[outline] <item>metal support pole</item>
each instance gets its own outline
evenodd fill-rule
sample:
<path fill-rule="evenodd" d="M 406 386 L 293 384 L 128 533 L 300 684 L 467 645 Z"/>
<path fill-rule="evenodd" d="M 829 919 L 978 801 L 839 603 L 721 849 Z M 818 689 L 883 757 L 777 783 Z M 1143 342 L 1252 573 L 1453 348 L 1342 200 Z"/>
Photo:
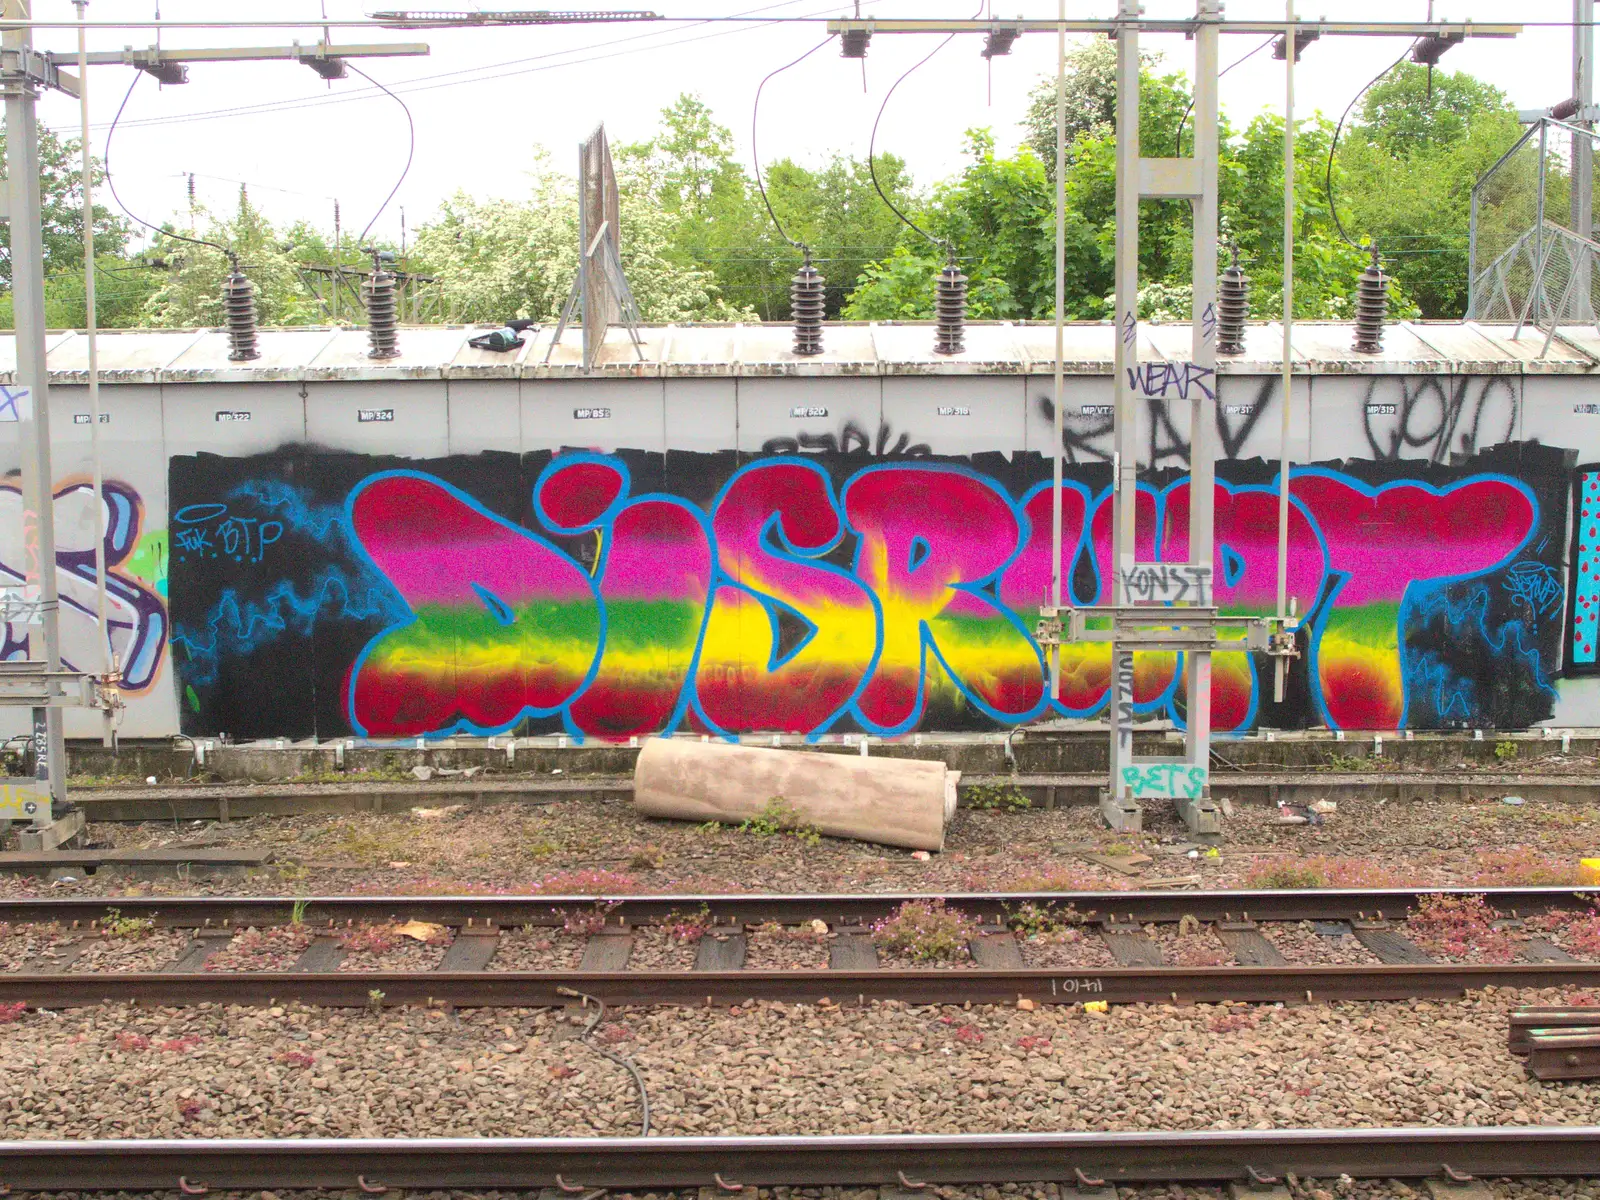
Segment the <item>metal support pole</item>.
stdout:
<path fill-rule="evenodd" d="M 105 537 L 105 518 L 100 433 L 101 416 L 97 348 L 96 271 L 93 216 L 92 163 L 90 140 L 86 30 L 79 27 L 78 42 L 81 156 L 80 173 L 85 271 L 86 330 L 88 358 L 88 387 L 91 427 L 91 452 L 95 542 L 96 606 L 101 676 L 109 676 L 112 669 L 112 653 L 107 612 Z M 102 710 L 102 743 L 108 749 L 114 744 L 114 713 L 109 707 Z M 88 0 L 74 0 L 80 22 L 84 20 Z"/>
<path fill-rule="evenodd" d="M 1280 432 L 1280 462 L 1276 599 L 1277 616 L 1280 630 L 1287 618 L 1288 526 L 1290 482 L 1290 425 L 1293 371 L 1292 354 L 1295 186 L 1295 115 L 1294 78 L 1296 54 L 1294 0 L 1288 0 L 1285 63 L 1284 194 L 1282 397 Z M 1277 703 L 1284 701 L 1288 659 L 1280 656 L 1275 662 L 1274 698 Z"/>
<path fill-rule="evenodd" d="M 50 672 L 61 670 L 53 507 L 43 286 L 44 282 L 36 87 L 19 66 L 31 50 L 31 31 L 26 27 L 8 28 L 0 39 L 13 64 L 0 81 L 5 92 L 12 283 L 18 386 L 28 389 L 28 402 L 18 404 L 23 500 L 24 587 L 29 598 L 37 596 L 42 610 L 39 643 L 30 636 L 29 656 L 42 656 Z M 41 792 L 47 787 L 53 800 L 65 800 L 65 761 L 61 708 L 33 709 L 33 731 L 37 781 Z M 30 0 L 4 0 L 5 17 L 16 20 L 30 19 Z M 37 826 L 49 826 L 51 813 L 42 810 L 34 819 Z"/>
<path fill-rule="evenodd" d="M 1066 0 L 1060 0 L 1059 13 L 1062 23 L 1058 36 L 1058 61 L 1056 99 L 1055 214 L 1055 290 L 1054 294 L 1055 350 L 1053 400 L 1051 605 L 1059 609 L 1062 603 L 1063 496 L 1064 312 L 1065 227 L 1065 114 Z M 1058 642 L 1050 646 L 1050 696 L 1054 701 L 1060 697 L 1060 646 Z"/>
<path fill-rule="evenodd" d="M 1212 378 L 1211 390 L 1194 389 L 1190 405 L 1191 471 L 1189 536 L 1189 563 L 1214 567 L 1215 458 L 1217 441 L 1216 408 L 1220 379 L 1215 376 L 1217 315 L 1219 187 L 1218 172 L 1218 68 L 1220 0 L 1199 0 L 1195 50 L 1195 130 L 1193 152 L 1200 171 L 1200 196 L 1193 201 L 1193 317 L 1192 358 L 1197 375 Z M 1187 651 L 1187 723 L 1186 756 L 1191 766 L 1209 766 L 1210 753 L 1211 654 L 1207 651 Z"/>
<path fill-rule="evenodd" d="M 1117 139 L 1115 228 L 1114 446 L 1113 463 L 1112 603 L 1120 607 L 1130 603 L 1126 580 L 1136 561 L 1137 459 L 1137 397 L 1130 379 L 1138 362 L 1137 321 L 1140 191 L 1140 69 L 1137 19 L 1142 12 L 1137 0 L 1119 0 L 1118 15 L 1123 22 L 1117 33 Z M 1121 768 L 1132 763 L 1134 654 L 1112 641 L 1111 670 L 1110 793 L 1113 801 L 1128 793 Z"/>
<path fill-rule="evenodd" d="M 1594 129 L 1590 116 L 1594 100 L 1594 0 L 1574 0 L 1573 59 L 1573 95 L 1579 107 L 1571 123 L 1585 130 Z M 1573 134 L 1571 201 L 1571 230 L 1586 241 L 1593 237 L 1593 142 L 1589 136 Z M 1593 319 L 1591 293 L 1593 261 L 1587 249 L 1578 249 L 1574 273 L 1577 282 L 1570 311 L 1565 308 L 1556 314 L 1557 321 L 1589 322 Z"/>

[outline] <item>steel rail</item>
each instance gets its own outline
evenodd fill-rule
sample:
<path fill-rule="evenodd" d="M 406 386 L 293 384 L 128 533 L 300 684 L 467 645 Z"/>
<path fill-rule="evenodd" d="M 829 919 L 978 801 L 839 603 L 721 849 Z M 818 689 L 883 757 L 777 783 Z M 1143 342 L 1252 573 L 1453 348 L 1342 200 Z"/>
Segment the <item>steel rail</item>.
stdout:
<path fill-rule="evenodd" d="M 1174 922 L 1189 914 L 1206 923 L 1243 916 L 1259 921 L 1347 920 L 1367 917 L 1404 918 L 1424 895 L 1482 895 L 1498 912 L 1523 914 L 1600 905 L 1600 887 L 1478 888 L 1351 889 L 964 893 L 614 895 L 231 897 L 98 897 L 0 900 L 0 923 L 52 923 L 84 926 L 107 919 L 113 908 L 123 918 L 151 919 L 161 927 L 190 928 L 288 924 L 298 903 L 301 918 L 310 926 L 381 921 L 403 917 L 456 926 L 487 922 L 498 926 L 560 925 L 566 913 L 606 905 L 608 924 L 625 926 L 656 923 L 704 908 L 715 924 L 801 923 L 820 918 L 835 926 L 861 926 L 889 915 L 906 901 L 937 897 L 981 920 L 1001 922 L 1022 904 L 1047 905 L 1060 913 L 1069 907 L 1085 919 L 1113 917 L 1141 922 Z"/>
<path fill-rule="evenodd" d="M 1244 1181 L 1254 1176 L 1394 1178 L 1600 1175 L 1600 1126 L 1374 1129 L 777 1137 L 368 1139 L 0 1141 L 0 1182 L 16 1190 L 168 1190 L 180 1184 L 189 1195 L 204 1189 L 360 1188 L 364 1191 L 413 1188 L 650 1188 L 869 1185 L 911 1181 L 933 1183 L 1078 1181 L 1078 1174 L 1112 1183 Z"/>
<path fill-rule="evenodd" d="M 590 971 L 515 972 L 479 971 L 385 972 L 324 971 L 151 973 L 0 973 L 0 1002 L 49 1009 L 116 1003 L 179 1007 L 210 1003 L 260 1006 L 293 1002 L 323 1007 L 368 1007 L 372 1004 L 463 1007 L 559 1007 L 570 1003 L 570 992 L 586 993 L 611 1005 L 735 1005 L 754 1000 L 851 1005 L 891 999 L 913 1004 L 1014 1004 L 1021 999 L 1043 1004 L 1101 1001 L 1116 1003 L 1323 1002 L 1459 998 L 1478 988 L 1600 987 L 1600 963 L 1515 963 L 1341 966 L 1177 967 L 876 970 Z"/>

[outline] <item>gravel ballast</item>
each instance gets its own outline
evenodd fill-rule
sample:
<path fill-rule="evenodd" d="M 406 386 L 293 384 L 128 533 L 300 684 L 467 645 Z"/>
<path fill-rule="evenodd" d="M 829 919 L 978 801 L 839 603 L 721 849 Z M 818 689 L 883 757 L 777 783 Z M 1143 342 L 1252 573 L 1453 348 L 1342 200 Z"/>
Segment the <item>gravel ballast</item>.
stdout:
<path fill-rule="evenodd" d="M 91 836 L 125 848 L 246 847 L 272 850 L 275 861 L 246 875 L 136 880 L 109 870 L 53 885 L 43 879 L 0 874 L 0 895 L 341 894 L 842 892 L 1036 890 L 1117 890 L 1152 887 L 1333 886 L 1576 884 L 1578 860 L 1600 846 L 1600 809 L 1556 802 L 1346 800 L 1320 825 L 1280 825 L 1277 809 L 1238 805 L 1224 822 L 1225 842 L 1215 856 L 1194 847 L 1168 804 L 1147 804 L 1144 834 L 1114 836 L 1091 807 L 1015 812 L 960 809 L 949 827 L 945 850 L 924 862 L 899 849 L 826 838 L 817 841 L 641 817 L 625 799 L 566 798 L 536 807 L 436 808 L 381 815 L 262 817 L 227 824 L 95 824 Z M 1086 859 L 1085 852 L 1140 853 L 1149 857 L 1126 873 Z"/>
<path fill-rule="evenodd" d="M 786 1134 L 1600 1123 L 1600 1086 L 1533 1082 L 1505 1049 L 1507 1013 L 1518 1003 L 1558 1004 L 1584 998 L 1566 992 L 1506 990 L 1448 1003 L 1349 1003 L 1305 1006 L 1129 1006 L 1094 1015 L 1079 1008 L 913 1007 L 891 1002 L 850 1008 L 755 1003 L 738 1008 L 613 1010 L 593 1036 L 608 1049 L 633 1056 L 646 1078 L 658 1134 Z M 330 1136 L 570 1136 L 635 1133 L 639 1111 L 629 1075 L 574 1037 L 566 1014 L 544 1010 L 329 1010 L 221 1007 L 153 1011 L 115 1005 L 25 1016 L 0 1034 L 0 1126 L 8 1137 Z"/>

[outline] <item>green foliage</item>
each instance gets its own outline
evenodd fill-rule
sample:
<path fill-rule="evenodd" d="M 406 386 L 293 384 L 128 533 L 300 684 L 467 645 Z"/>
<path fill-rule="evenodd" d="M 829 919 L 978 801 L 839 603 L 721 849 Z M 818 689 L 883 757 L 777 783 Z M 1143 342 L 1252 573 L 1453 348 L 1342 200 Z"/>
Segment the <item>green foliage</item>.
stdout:
<path fill-rule="evenodd" d="M 1518 756 L 1519 750 L 1516 742 L 1511 740 L 1502 740 L 1495 744 L 1493 753 L 1497 761 L 1504 762 L 1514 761 Z"/>
<path fill-rule="evenodd" d="M 982 810 L 1023 811 L 1031 808 L 1032 800 L 1011 785 L 975 785 L 963 790 L 963 800 L 967 808 Z"/>
<path fill-rule="evenodd" d="M 107 937 L 133 939 L 142 938 L 154 930 L 156 924 L 152 918 L 138 918 L 122 916 L 120 909 L 108 906 L 103 928 Z"/>
<path fill-rule="evenodd" d="M 815 827 L 804 822 L 795 808 L 782 797 L 771 797 L 759 814 L 746 820 L 738 827 L 739 831 L 762 837 L 769 837 L 787 833 L 809 845 L 820 844 L 821 834 Z"/>
<path fill-rule="evenodd" d="M 1357 122 L 1348 127 L 1338 149 L 1334 196 L 1351 237 L 1377 243 L 1388 271 L 1426 317 L 1460 317 L 1466 308 L 1471 194 L 1474 184 L 1514 143 L 1522 131 L 1514 108 L 1500 91 L 1463 72 L 1434 72 L 1430 83 L 1424 66 L 1403 64 L 1366 94 Z M 1552 188 L 1556 213 L 1562 213 L 1559 177 Z M 1515 232 L 1519 233 L 1533 223 L 1531 210 Z M 1523 190 L 1532 197 L 1534 180 L 1529 177 Z M 1510 176 L 1498 182 L 1514 187 L 1518 180 Z M 1492 221 L 1497 206 L 1486 205 L 1486 214 Z"/>
<path fill-rule="evenodd" d="M 80 185 L 80 143 L 76 140 L 64 140 L 47 128 L 39 129 L 42 233 L 46 277 L 75 271 L 81 275 L 83 264 L 82 191 Z M 128 224 L 97 203 L 94 208 L 95 256 L 119 256 L 126 247 L 129 233 Z M 0 281 L 9 289 L 11 279 L 10 224 L 0 222 Z M 91 160 L 92 181 L 98 190 L 104 178 L 99 160 Z M 4 131 L 0 131 L 0 156 L 6 146 Z"/>
<path fill-rule="evenodd" d="M 296 325 L 316 322 L 326 317 L 312 293 L 301 282 L 291 242 L 285 243 L 242 188 L 234 215 L 226 221 L 206 213 L 210 223 L 202 234 L 192 229 L 177 231 L 229 248 L 255 286 L 258 321 L 264 325 Z M 228 256 L 214 247 L 180 240 L 169 233 L 157 235 L 149 256 L 168 265 L 171 271 L 145 301 L 142 324 L 160 327 L 220 326 L 224 320 L 221 299 L 223 282 L 233 269 Z"/>
<path fill-rule="evenodd" d="M 893 953 L 900 954 L 918 962 L 953 961 L 970 956 L 968 942 L 981 933 L 978 921 L 959 910 L 948 908 L 943 897 L 934 899 L 905 901 L 891 916 L 874 923 L 872 935 L 875 943 Z"/>

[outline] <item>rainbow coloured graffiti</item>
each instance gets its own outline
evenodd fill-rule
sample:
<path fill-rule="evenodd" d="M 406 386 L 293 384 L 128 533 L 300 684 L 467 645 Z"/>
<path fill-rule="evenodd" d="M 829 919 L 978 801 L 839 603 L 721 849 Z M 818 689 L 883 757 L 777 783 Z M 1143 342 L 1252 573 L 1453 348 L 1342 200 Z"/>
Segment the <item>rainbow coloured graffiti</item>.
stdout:
<path fill-rule="evenodd" d="M 502 732 L 541 721 L 580 736 L 614 739 L 663 730 L 905 733 L 911 729 L 1025 723 L 1048 715 L 1093 716 L 1105 706 L 1111 659 L 1103 643 L 1066 647 L 1060 700 L 1048 699 L 1043 655 L 1029 632 L 1049 579 L 1049 485 L 1015 488 L 959 462 L 893 461 L 834 471 L 810 457 L 773 456 L 736 468 L 702 507 L 663 491 L 637 491 L 623 457 L 575 452 L 542 463 L 522 523 L 490 510 L 466 490 L 420 469 L 385 470 L 360 479 L 344 502 L 343 529 L 359 560 L 393 589 L 381 626 L 349 664 L 342 695 L 349 729 L 371 738 Z M 1468 651 L 1524 679 L 1516 703 L 1547 706 L 1556 651 L 1550 632 L 1522 613 L 1514 586 L 1543 520 L 1540 495 L 1527 482 L 1497 471 L 1373 482 L 1329 466 L 1292 471 L 1288 588 L 1308 617 L 1294 720 L 1338 728 L 1375 728 L 1481 719 L 1495 688 L 1457 660 Z M 1266 613 L 1275 603 L 1277 485 L 1265 474 L 1257 481 L 1216 484 L 1217 600 L 1225 612 Z M 1103 602 L 1110 558 L 1110 504 L 1104 486 L 1072 481 L 1062 490 L 1068 580 L 1076 603 Z M 1188 480 L 1181 476 L 1139 493 L 1139 560 L 1187 561 Z M 1262 720 L 1264 664 L 1245 651 L 1215 656 L 1212 708 L 1218 730 L 1246 730 Z M 1135 662 L 1136 711 L 1183 720 L 1179 656 L 1141 653 Z"/>

